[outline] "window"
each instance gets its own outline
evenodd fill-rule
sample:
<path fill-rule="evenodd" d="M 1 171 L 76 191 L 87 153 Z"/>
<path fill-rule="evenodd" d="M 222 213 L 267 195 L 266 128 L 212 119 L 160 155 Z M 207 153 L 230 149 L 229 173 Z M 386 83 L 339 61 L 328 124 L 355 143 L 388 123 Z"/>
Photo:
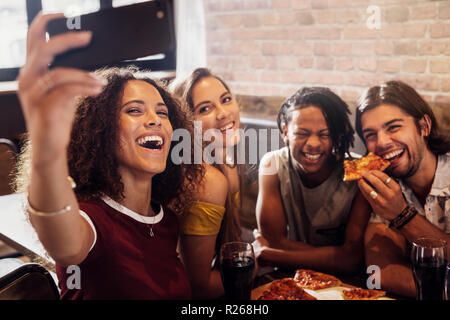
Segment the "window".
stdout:
<path fill-rule="evenodd" d="M 21 0 L 17 1 L 3 1 L 0 5 L 0 69 L 11 68 L 16 68 L 22 66 L 25 60 L 26 46 L 26 37 L 28 25 L 27 20 L 26 5 L 25 0 Z"/>
<path fill-rule="evenodd" d="M 67 0 L 63 1 L 59 0 L 12 0 L 0 2 L 0 81 L 11 81 L 16 79 L 20 67 L 25 63 L 26 47 L 26 37 L 28 26 L 41 9 L 44 13 L 54 12 L 62 12 L 67 16 L 75 16 L 89 13 L 113 7 L 117 7 L 145 1 L 141 0 Z M 143 69 L 149 69 L 153 71 L 175 70 L 176 64 L 176 52 L 175 49 L 173 51 L 160 55 L 145 57 L 130 61 L 119 62 L 114 66 L 124 66 L 133 64 Z M 164 1 L 168 2 L 173 14 L 173 0 L 150 0 L 153 1 Z"/>

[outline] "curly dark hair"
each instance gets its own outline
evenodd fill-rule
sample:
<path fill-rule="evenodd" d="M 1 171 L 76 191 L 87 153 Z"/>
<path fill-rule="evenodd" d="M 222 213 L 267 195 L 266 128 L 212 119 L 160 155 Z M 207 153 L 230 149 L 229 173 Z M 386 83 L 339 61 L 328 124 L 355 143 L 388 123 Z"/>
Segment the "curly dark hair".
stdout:
<path fill-rule="evenodd" d="M 102 92 L 96 97 L 83 97 L 79 103 L 72 128 L 70 143 L 67 150 L 69 174 L 76 181 L 77 185 L 74 191 L 79 201 L 99 200 L 104 194 L 117 201 L 122 201 L 124 188 L 118 169 L 118 162 L 115 151 L 119 141 L 118 125 L 120 106 L 125 84 L 131 80 L 142 80 L 155 87 L 161 96 L 169 111 L 169 119 L 174 130 L 182 128 L 193 133 L 193 125 L 187 116 L 178 100 L 174 98 L 164 86 L 157 81 L 146 77 L 137 77 L 138 68 L 132 67 L 127 68 L 112 68 L 97 70 L 96 74 L 107 80 L 107 84 Z M 182 213 L 184 209 L 192 200 L 192 193 L 196 184 L 203 178 L 204 170 L 201 165 L 177 165 L 173 163 L 170 154 L 176 142 L 172 140 L 166 165 L 166 169 L 152 178 L 152 201 L 168 207 L 178 214 Z M 29 143 L 21 155 L 20 171 L 27 172 L 26 164 L 30 159 L 29 153 L 31 149 Z M 16 182 L 16 189 L 23 189 L 27 179 L 17 177 Z"/>
<path fill-rule="evenodd" d="M 329 89 L 324 87 L 306 87 L 299 90 L 286 100 L 280 108 L 277 118 L 278 129 L 282 132 L 282 126 L 287 125 L 291 119 L 291 110 L 299 109 L 311 106 L 315 106 L 321 109 L 323 113 L 330 131 L 333 148 L 338 162 L 343 162 L 346 156 L 351 158 L 349 148 L 354 146 L 354 131 L 349 118 L 350 111 L 348 105 L 338 96 Z"/>
<path fill-rule="evenodd" d="M 450 149 L 450 139 L 445 133 L 441 131 L 435 116 L 431 108 L 428 104 L 412 87 L 405 83 L 397 80 L 391 80 L 379 86 L 374 86 L 368 89 L 360 98 L 356 111 L 355 124 L 356 130 L 361 139 L 365 142 L 363 135 L 361 120 L 363 113 L 384 104 L 394 105 L 400 108 L 405 112 L 414 118 L 416 128 L 420 133 L 420 125 L 419 121 L 427 114 L 431 120 L 431 130 L 429 136 L 426 138 L 429 149 L 436 154 L 446 154 Z"/>

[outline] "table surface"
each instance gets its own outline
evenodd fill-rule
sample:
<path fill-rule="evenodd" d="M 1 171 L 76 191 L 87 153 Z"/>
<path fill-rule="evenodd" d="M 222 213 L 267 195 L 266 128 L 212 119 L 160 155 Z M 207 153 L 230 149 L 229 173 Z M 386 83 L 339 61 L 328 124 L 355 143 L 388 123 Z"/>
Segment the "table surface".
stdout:
<path fill-rule="evenodd" d="M 0 239 L 8 245 L 21 253 L 34 259 L 39 258 L 46 267 L 54 270 L 54 262 L 52 258 L 47 255 L 46 251 L 39 240 L 35 231 L 28 219 L 24 209 L 25 207 L 25 194 L 11 194 L 4 196 L 0 196 Z"/>

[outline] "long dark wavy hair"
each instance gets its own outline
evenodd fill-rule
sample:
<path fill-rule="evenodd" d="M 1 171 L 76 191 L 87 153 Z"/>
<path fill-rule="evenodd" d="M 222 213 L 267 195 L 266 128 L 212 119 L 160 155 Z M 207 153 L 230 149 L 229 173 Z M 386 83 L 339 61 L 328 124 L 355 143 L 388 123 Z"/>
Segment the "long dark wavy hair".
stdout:
<path fill-rule="evenodd" d="M 169 119 L 174 130 L 181 128 L 194 132 L 192 122 L 188 119 L 182 105 L 158 81 L 145 77 L 137 77 L 138 69 L 133 67 L 128 68 L 112 68 L 99 70 L 95 73 L 107 80 L 107 84 L 102 92 L 96 97 L 84 97 L 79 102 L 72 129 L 70 142 L 67 150 L 69 173 L 77 185 L 74 191 L 79 201 L 99 200 L 103 195 L 107 195 L 113 199 L 120 202 L 124 197 L 124 187 L 118 169 L 118 160 L 115 152 L 119 143 L 118 123 L 120 112 L 120 106 L 125 84 L 131 80 L 143 80 L 157 89 L 169 111 Z M 170 155 L 175 143 L 174 140 L 171 144 L 165 170 L 152 178 L 152 201 L 168 207 L 178 214 L 182 213 L 187 205 L 192 202 L 192 194 L 194 187 L 204 177 L 204 170 L 201 165 L 177 165 L 173 163 Z M 24 191 L 29 184 L 31 151 L 32 145 L 27 141 L 20 156 L 15 185 L 16 191 Z"/>
<path fill-rule="evenodd" d="M 351 158 L 349 148 L 354 146 L 354 131 L 349 118 L 350 111 L 348 105 L 338 96 L 329 89 L 324 87 L 306 87 L 297 91 L 282 104 L 278 113 L 277 120 L 278 127 L 281 133 L 283 124 L 287 126 L 291 118 L 291 111 L 311 106 L 315 106 L 321 109 L 326 121 L 330 132 L 334 153 L 338 162 L 342 163 L 346 156 Z"/>
<path fill-rule="evenodd" d="M 448 136 L 441 132 L 435 116 L 431 108 L 425 100 L 410 86 L 404 82 L 392 80 L 385 83 L 379 86 L 375 86 L 368 89 L 360 98 L 356 113 L 355 123 L 356 131 L 363 141 L 365 141 L 363 137 L 361 119 L 363 113 L 384 104 L 390 104 L 398 107 L 413 118 L 418 131 L 420 132 L 420 125 L 419 121 L 427 114 L 431 120 L 431 130 L 429 135 L 426 139 L 430 151 L 438 155 L 446 153 L 450 151 L 450 140 Z"/>
<path fill-rule="evenodd" d="M 196 68 L 186 79 L 175 79 L 170 86 L 171 91 L 185 104 L 186 109 L 190 110 L 190 116 L 193 117 L 194 104 L 193 102 L 192 93 L 195 86 L 200 80 L 211 76 L 221 82 L 227 91 L 231 93 L 229 86 L 219 77 L 206 68 Z M 229 191 L 226 202 L 226 210 L 216 244 L 216 249 L 217 253 L 222 243 L 232 241 L 237 241 L 241 239 L 240 221 L 239 214 L 241 204 L 238 205 L 234 199 L 234 196 Z M 238 170 L 240 190 L 242 190 L 243 180 L 243 169 L 241 165 L 232 165 L 237 167 Z M 235 146 L 234 151 L 235 155 L 234 159 L 237 159 L 237 149 Z M 223 172 L 221 167 L 215 164 L 213 165 L 222 172 Z"/>

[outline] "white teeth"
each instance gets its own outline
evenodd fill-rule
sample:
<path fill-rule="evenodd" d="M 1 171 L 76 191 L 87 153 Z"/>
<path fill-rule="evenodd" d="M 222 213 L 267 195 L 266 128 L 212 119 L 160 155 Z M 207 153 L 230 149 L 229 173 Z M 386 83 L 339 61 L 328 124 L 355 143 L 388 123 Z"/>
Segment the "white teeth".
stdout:
<path fill-rule="evenodd" d="M 383 156 L 384 159 L 388 160 L 401 154 L 404 150 L 403 149 L 401 150 L 394 151 Z"/>
<path fill-rule="evenodd" d="M 320 158 L 321 154 L 311 154 L 305 153 L 306 158 L 312 160 L 318 160 L 316 159 Z"/>
<path fill-rule="evenodd" d="M 142 145 L 149 141 L 156 141 L 158 145 L 162 145 L 163 144 L 163 140 L 162 137 L 155 135 L 153 136 L 145 136 L 141 138 L 137 141 L 139 145 Z"/>
<path fill-rule="evenodd" d="M 234 125 L 234 123 L 232 122 L 227 125 L 227 126 L 220 128 L 221 131 L 225 131 L 232 128 Z"/>

